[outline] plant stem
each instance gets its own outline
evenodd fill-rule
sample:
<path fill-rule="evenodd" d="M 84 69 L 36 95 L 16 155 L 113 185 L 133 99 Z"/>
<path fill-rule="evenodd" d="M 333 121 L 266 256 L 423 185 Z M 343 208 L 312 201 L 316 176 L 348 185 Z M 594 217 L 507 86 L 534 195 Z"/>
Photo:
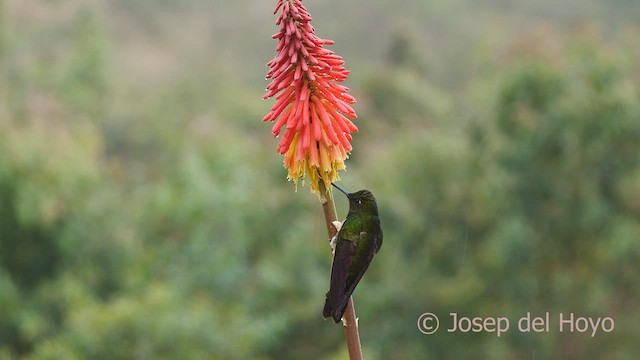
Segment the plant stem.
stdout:
<path fill-rule="evenodd" d="M 343 316 L 345 333 L 350 360 L 363 360 L 357 320 L 357 319 L 352 297 L 350 297 L 347 307 Z M 331 190 L 326 188 L 323 181 L 320 179 L 320 191 L 322 195 L 322 205 L 327 229 L 330 240 L 336 235 L 337 231 L 332 221 L 337 221 L 336 209 Z"/>

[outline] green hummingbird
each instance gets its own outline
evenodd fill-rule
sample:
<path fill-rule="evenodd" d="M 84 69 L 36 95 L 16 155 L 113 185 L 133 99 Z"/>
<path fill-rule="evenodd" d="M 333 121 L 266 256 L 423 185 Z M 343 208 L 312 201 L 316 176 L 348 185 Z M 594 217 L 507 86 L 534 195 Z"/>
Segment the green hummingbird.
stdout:
<path fill-rule="evenodd" d="M 334 254 L 330 279 L 330 288 L 326 295 L 326 300 L 323 311 L 324 319 L 332 317 L 335 323 L 340 322 L 352 293 L 366 271 L 374 256 L 379 250 L 382 244 L 383 236 L 378 215 L 377 203 L 372 193 L 367 190 L 361 190 L 354 193 L 349 193 L 333 183 L 331 184 L 346 195 L 349 201 L 349 211 L 347 216 L 334 239 L 335 243 Z"/>

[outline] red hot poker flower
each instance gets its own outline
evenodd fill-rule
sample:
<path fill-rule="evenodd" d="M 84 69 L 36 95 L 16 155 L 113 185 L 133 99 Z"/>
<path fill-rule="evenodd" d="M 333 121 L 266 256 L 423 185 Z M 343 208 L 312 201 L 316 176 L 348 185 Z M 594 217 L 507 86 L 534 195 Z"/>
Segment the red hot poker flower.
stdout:
<path fill-rule="evenodd" d="M 344 162 L 352 148 L 350 142 L 352 138 L 351 133 L 359 131 L 350 119 L 358 117 L 350 105 L 355 103 L 355 99 L 347 94 L 348 88 L 339 84 L 348 77 L 349 71 L 344 68 L 342 58 L 332 51 L 325 49 L 322 45 L 332 45 L 333 41 L 319 38 L 310 24 L 311 16 L 300 0 L 278 0 L 274 14 L 280 11 L 276 24 L 280 26 L 280 31 L 272 36 L 278 40 L 275 58 L 267 64 L 270 68 L 266 78 L 272 80 L 268 87 L 264 99 L 276 96 L 276 102 L 263 120 L 276 122 L 271 131 L 275 137 L 280 136 L 283 126 L 285 130 L 276 151 L 285 156 L 283 163 L 288 170 L 288 179 L 297 184 L 298 180 L 308 174 L 312 191 L 318 193 L 320 179 L 329 189 L 330 183 L 338 179 L 338 171 L 345 168 Z"/>

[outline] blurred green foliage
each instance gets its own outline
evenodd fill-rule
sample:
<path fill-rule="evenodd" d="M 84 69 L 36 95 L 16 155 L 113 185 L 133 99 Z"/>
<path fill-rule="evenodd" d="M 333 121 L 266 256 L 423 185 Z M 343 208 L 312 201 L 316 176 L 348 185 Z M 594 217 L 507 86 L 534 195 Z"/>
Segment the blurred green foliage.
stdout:
<path fill-rule="evenodd" d="M 305 186 L 296 194 L 286 176 L 267 125 L 259 121 L 271 104 L 261 101 L 265 63 L 273 54 L 273 19 L 269 2 L 147 1 L 34 1 L 0 0 L 0 359 L 346 359 L 342 328 L 320 319 L 330 262 L 321 208 Z M 495 0 L 481 5 L 469 1 L 345 2 L 308 3 L 320 36 L 337 39 L 336 48 L 354 74 L 349 85 L 358 99 L 358 133 L 343 181 L 346 189 L 370 188 L 378 198 L 386 243 L 355 295 L 366 359 L 636 359 L 640 357 L 640 282 L 640 53 L 637 46 L 639 10 L 635 1 L 618 1 L 605 6 L 594 1 L 540 2 Z M 470 316 L 508 316 L 512 329 L 499 338 L 489 333 L 449 334 L 451 311 Z M 556 320 L 558 312 L 615 319 L 613 333 L 558 333 Z M 529 312 L 538 317 L 548 311 L 552 317 L 550 333 L 520 333 L 514 321 Z M 440 332 L 426 337 L 415 326 L 424 311 L 441 316 Z M 345 215 L 346 202 L 338 198 L 339 214 Z"/>

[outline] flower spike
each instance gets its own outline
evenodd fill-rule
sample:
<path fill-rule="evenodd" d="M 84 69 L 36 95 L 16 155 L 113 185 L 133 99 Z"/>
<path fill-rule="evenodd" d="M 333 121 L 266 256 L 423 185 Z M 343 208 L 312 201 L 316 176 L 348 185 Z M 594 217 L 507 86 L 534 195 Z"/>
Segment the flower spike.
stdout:
<path fill-rule="evenodd" d="M 349 71 L 344 68 L 342 58 L 323 46 L 332 45 L 333 41 L 319 38 L 310 24 L 311 16 L 300 0 L 278 0 L 274 14 L 280 12 L 275 23 L 280 26 L 280 31 L 271 37 L 278 40 L 275 58 L 268 63 L 269 69 L 266 78 L 271 81 L 263 98 L 267 99 L 275 96 L 276 102 L 262 121 L 276 122 L 271 131 L 275 137 L 282 136 L 276 150 L 284 156 L 283 166 L 288 170 L 288 179 L 297 185 L 298 181 L 309 176 L 311 191 L 319 194 L 319 181 L 324 181 L 325 188 L 329 189 L 331 183 L 339 179 L 338 172 L 346 168 L 344 163 L 351 149 L 352 132 L 359 131 L 351 120 L 358 117 L 351 106 L 356 100 L 346 93 L 349 89 L 339 84 L 348 77 Z"/>

